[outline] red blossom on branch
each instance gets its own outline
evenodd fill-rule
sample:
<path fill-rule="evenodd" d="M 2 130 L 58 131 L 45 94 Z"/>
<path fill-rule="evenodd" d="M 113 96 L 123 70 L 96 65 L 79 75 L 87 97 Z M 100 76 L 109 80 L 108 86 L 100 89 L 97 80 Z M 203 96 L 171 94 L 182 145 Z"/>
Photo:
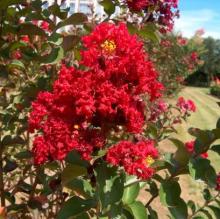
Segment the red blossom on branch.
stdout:
<path fill-rule="evenodd" d="M 195 145 L 195 141 L 189 141 L 185 143 L 186 149 L 187 149 L 189 153 L 194 154 L 195 154 L 195 148 L 194 150 Z M 206 158 L 208 157 L 208 153 L 206 152 L 199 155 L 201 156 L 199 157 Z"/>
<path fill-rule="evenodd" d="M 177 105 L 183 113 L 191 112 L 195 112 L 196 111 L 196 107 L 194 102 L 191 100 L 186 100 L 182 97 L 179 97 L 178 100 Z"/>
<path fill-rule="evenodd" d="M 63 65 L 59 73 L 58 79 L 54 83 L 52 92 L 40 92 L 36 100 L 32 104 L 32 111 L 29 118 L 29 128 L 32 133 L 35 129 L 41 132 L 35 139 L 33 145 L 33 151 L 36 165 L 51 160 L 60 160 L 64 159 L 68 152 L 74 149 L 80 153 L 84 159 L 88 160 L 92 159 L 92 153 L 105 145 L 105 143 L 110 132 L 120 126 L 124 126 L 125 131 L 132 133 L 140 133 L 144 124 L 145 116 L 144 110 L 145 104 L 140 97 L 144 95 L 153 101 L 160 96 L 160 92 L 163 87 L 157 80 L 157 74 L 153 66 L 143 48 L 143 44 L 134 35 L 130 35 L 125 25 L 121 23 L 117 25 L 109 23 L 102 23 L 96 27 L 90 35 L 83 37 L 84 51 L 82 51 L 82 64 L 87 67 L 86 71 L 77 70 L 72 67 L 67 67 Z"/>
<path fill-rule="evenodd" d="M 141 141 L 143 142 L 134 143 L 127 141 L 122 141 L 117 144 L 111 147 L 108 151 L 106 159 L 108 162 L 115 166 L 122 166 L 128 174 L 132 175 L 136 175 L 138 178 L 145 179 L 149 179 L 154 174 L 155 170 L 151 166 L 151 165 L 158 156 L 158 152 L 156 148 L 154 146 L 154 142 L 152 141 Z"/>

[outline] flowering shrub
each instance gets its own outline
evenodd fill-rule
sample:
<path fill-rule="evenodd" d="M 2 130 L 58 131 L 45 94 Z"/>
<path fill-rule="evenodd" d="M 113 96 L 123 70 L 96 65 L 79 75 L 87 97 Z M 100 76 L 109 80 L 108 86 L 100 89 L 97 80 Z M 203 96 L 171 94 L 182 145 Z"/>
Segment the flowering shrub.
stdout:
<path fill-rule="evenodd" d="M 179 92 L 184 82 L 188 75 L 194 72 L 202 63 L 199 57 L 201 52 L 200 46 L 195 47 L 195 41 L 201 40 L 201 35 L 195 35 L 193 39 L 189 40 L 185 38 L 178 34 L 177 35 L 173 34 L 168 34 L 163 37 L 159 45 L 158 43 L 152 44 L 152 42 L 146 42 L 146 49 L 150 55 L 151 58 L 154 63 L 157 70 L 161 73 L 159 79 L 167 89 L 165 89 L 166 94 L 171 95 L 175 94 Z"/>
<path fill-rule="evenodd" d="M 159 80 L 162 74 L 156 70 L 163 61 L 154 57 L 155 48 L 146 52 L 145 42 L 156 38 L 157 31 L 163 32 L 171 29 L 177 12 L 177 1 L 147 1 L 119 2 L 107 0 L 101 2 L 108 16 L 105 22 L 100 22 L 93 13 L 89 18 L 83 13 L 69 14 L 69 9 L 57 3 L 45 7 L 45 3 L 40 0 L 28 1 L 11 1 L 7 0 L 0 4 L 0 53 L 1 57 L 0 68 L 0 199 L 0 218 L 54 218 L 63 219 L 72 218 L 76 219 L 107 218 L 130 218 L 141 219 L 161 217 L 160 209 L 152 206 L 156 198 L 166 207 L 168 218 L 197 218 L 202 215 L 214 215 L 219 219 L 219 178 L 207 155 L 211 151 L 219 155 L 219 146 L 216 142 L 220 137 L 220 120 L 212 130 L 188 129 L 193 139 L 189 142 L 182 142 L 174 137 L 179 124 L 187 121 L 191 114 L 196 112 L 196 107 L 193 101 L 181 97 L 172 105 L 163 99 L 164 85 Z M 205 199 L 198 204 L 192 201 L 184 200 L 182 194 L 186 193 L 179 179 L 185 173 L 201 185 Z M 128 20 L 113 15 L 116 6 L 127 7 L 130 9 Z M 174 42 L 184 48 L 189 42 L 179 35 Z M 188 57 L 191 62 L 198 62 L 197 50 L 193 49 Z M 174 44 L 169 40 L 162 40 L 159 47 L 168 49 Z M 175 146 L 176 150 L 170 153 L 169 146 Z M 139 201 L 139 194 L 144 195 L 144 201 Z M 181 81 L 181 73 L 175 79 Z M 64 31 L 69 24 L 73 27 Z M 170 90 L 166 83 L 165 89 Z M 162 73 L 169 73 L 164 69 Z"/>
<path fill-rule="evenodd" d="M 161 26 L 160 32 L 164 32 L 170 31 L 173 29 L 174 23 L 174 18 L 179 17 L 178 4 L 178 0 L 167 0 L 163 1 L 159 0 L 133 0 L 135 1 L 126 0 L 127 5 L 132 12 L 138 12 L 142 11 L 147 14 L 148 19 L 152 22 L 157 23 Z"/>

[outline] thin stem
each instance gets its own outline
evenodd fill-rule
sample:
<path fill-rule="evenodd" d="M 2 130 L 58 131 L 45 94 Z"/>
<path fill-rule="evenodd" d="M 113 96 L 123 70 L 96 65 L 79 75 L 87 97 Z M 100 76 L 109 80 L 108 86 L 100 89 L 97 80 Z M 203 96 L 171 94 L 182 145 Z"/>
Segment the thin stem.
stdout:
<path fill-rule="evenodd" d="M 3 152 L 3 146 L 4 145 L 0 144 L 0 185 L 1 201 L 1 206 L 4 207 L 5 207 L 5 197 L 4 186 L 3 171 L 3 156 L 2 158 Z"/>
<path fill-rule="evenodd" d="M 146 203 L 145 207 L 148 208 L 148 207 L 154 200 L 158 195 L 159 194 L 152 196 L 148 202 Z"/>
<path fill-rule="evenodd" d="M 203 207 L 201 207 L 192 214 L 193 215 L 188 216 L 188 218 L 186 219 L 191 219 L 192 218 L 198 213 L 206 207 L 212 202 L 216 200 L 215 199 L 220 195 L 220 192 L 218 192 L 213 198 L 205 202 L 202 206 Z"/>

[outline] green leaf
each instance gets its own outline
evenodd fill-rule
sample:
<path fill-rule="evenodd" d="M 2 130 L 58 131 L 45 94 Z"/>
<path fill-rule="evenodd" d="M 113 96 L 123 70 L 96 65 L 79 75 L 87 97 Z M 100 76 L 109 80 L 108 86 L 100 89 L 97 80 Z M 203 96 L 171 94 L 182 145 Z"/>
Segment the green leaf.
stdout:
<path fill-rule="evenodd" d="M 162 183 L 160 188 L 159 193 L 161 203 L 168 207 L 171 206 L 177 206 L 180 201 L 181 187 L 180 189 L 179 183 L 173 180 L 169 180 L 171 181 L 166 181 Z"/>
<path fill-rule="evenodd" d="M 177 150 L 175 154 L 174 155 L 174 159 L 180 164 L 183 166 L 184 166 L 188 163 L 190 156 L 190 155 L 186 148 L 184 143 L 177 139 L 172 138 L 168 139 L 177 147 Z"/>
<path fill-rule="evenodd" d="M 61 175 L 63 185 L 67 184 L 69 182 L 75 178 L 77 178 L 79 176 L 85 175 L 87 173 L 87 169 L 84 167 L 76 165 L 74 165 L 70 164 L 66 166 Z"/>
<path fill-rule="evenodd" d="M 124 189 L 124 176 L 119 174 L 117 171 L 117 168 L 108 166 L 105 162 L 98 164 L 95 170 L 96 180 L 97 178 L 97 187 L 98 187 L 97 191 L 101 204 L 101 210 L 105 211 L 108 205 L 110 205 L 121 201 L 123 195 Z"/>
<path fill-rule="evenodd" d="M 189 200 L 187 204 L 190 208 L 192 211 L 192 213 L 195 213 L 196 209 L 196 207 L 195 203 L 191 200 Z"/>
<path fill-rule="evenodd" d="M 24 64 L 20 61 L 18 60 L 14 60 L 7 66 L 9 70 L 10 69 L 16 68 L 24 70 L 25 68 Z"/>
<path fill-rule="evenodd" d="M 27 35 L 31 36 L 36 35 L 43 36 L 47 36 L 47 35 L 44 30 L 37 26 L 31 23 L 23 23 L 19 25 L 18 35 Z"/>
<path fill-rule="evenodd" d="M 208 211 L 204 209 L 199 210 L 204 214 L 205 214 L 208 219 L 213 219 L 213 218 L 209 211 Z"/>
<path fill-rule="evenodd" d="M 209 188 L 208 190 L 207 188 L 203 190 L 203 196 L 206 201 L 209 201 L 211 198 L 211 194 L 209 190 Z"/>
<path fill-rule="evenodd" d="M 189 166 L 189 170 L 191 177 L 195 180 L 202 180 L 207 183 L 210 187 L 215 187 L 216 183 L 216 173 L 214 169 L 211 165 L 209 160 L 198 157 L 199 158 L 193 159 L 191 159 L 188 166 Z"/>
<path fill-rule="evenodd" d="M 8 173 L 15 170 L 18 166 L 16 162 L 12 160 L 8 159 L 5 160 L 6 163 L 3 168 L 3 171 L 6 173 Z"/>
<path fill-rule="evenodd" d="M 64 52 L 62 47 L 56 47 L 58 48 L 53 48 L 50 54 L 45 56 L 40 57 L 39 60 L 40 61 L 42 65 L 51 64 L 55 64 L 62 60 L 64 56 Z"/>
<path fill-rule="evenodd" d="M 51 13 L 52 14 L 60 18 L 61 19 L 66 19 L 66 18 L 68 14 L 69 13 L 65 10 L 62 10 L 58 4 L 54 4 L 49 7 L 48 8 L 48 9 Z"/>
<path fill-rule="evenodd" d="M 187 208 L 187 206 L 185 202 L 181 199 L 180 199 L 176 205 L 177 206 L 170 207 L 168 208 L 170 212 L 174 218 L 182 219 L 186 219 L 188 215 Z"/>
<path fill-rule="evenodd" d="M 103 0 L 98 3 L 104 7 L 104 11 L 110 16 L 111 15 L 115 12 L 115 7 L 114 3 L 110 0 Z"/>
<path fill-rule="evenodd" d="M 148 217 L 145 206 L 140 202 L 138 201 L 137 201 L 133 202 L 134 203 L 128 205 L 127 207 L 129 211 L 134 217 L 134 219 L 147 219 Z"/>
<path fill-rule="evenodd" d="M 195 149 L 196 154 L 199 154 L 203 153 L 208 150 L 213 141 L 214 141 L 215 137 L 213 133 L 211 132 L 213 131 L 206 130 L 204 131 L 200 131 L 198 135 L 197 136 L 195 143 L 194 149 Z"/>
<path fill-rule="evenodd" d="M 79 194 L 83 196 L 84 197 L 88 198 L 93 196 L 93 189 L 91 185 L 87 180 L 79 179 L 74 179 L 65 184 L 65 188 L 66 186 L 67 188 L 77 192 Z"/>
<path fill-rule="evenodd" d="M 220 118 L 219 118 L 216 124 L 216 128 L 220 128 Z"/>
<path fill-rule="evenodd" d="M 220 145 L 215 145 L 211 147 L 211 150 L 219 154 L 220 156 Z"/>
<path fill-rule="evenodd" d="M 139 183 L 135 183 L 137 184 L 134 184 L 126 188 L 125 188 L 123 196 L 123 203 L 126 204 L 130 204 L 134 202 L 138 195 L 140 190 L 140 186 Z"/>
<path fill-rule="evenodd" d="M 0 6 L 1 11 L 3 9 L 8 9 L 6 8 L 12 5 L 24 3 L 27 1 L 24 0 L 3 0 L 5 1 L 1 1 Z"/>
<path fill-rule="evenodd" d="M 64 26 L 71 25 L 79 25 L 85 23 L 87 20 L 87 16 L 85 14 L 81 13 L 75 13 L 73 14 L 68 18 L 64 21 L 59 22 L 55 28 L 55 30 L 57 30 L 62 27 Z"/>
<path fill-rule="evenodd" d="M 76 46 L 80 41 L 80 37 L 75 35 L 67 35 L 69 36 L 65 36 L 63 39 L 62 48 L 63 46 L 64 51 L 68 51 L 74 49 Z"/>
<path fill-rule="evenodd" d="M 69 152 L 65 160 L 67 161 L 65 162 L 72 164 L 81 166 L 86 167 L 90 166 L 89 165 L 89 163 L 81 158 L 80 154 L 75 151 L 70 151 L 72 152 Z"/>
<path fill-rule="evenodd" d="M 153 207 L 149 206 L 148 207 L 148 211 L 150 215 L 149 214 L 149 219 L 158 219 L 158 215 L 156 211 L 151 208 Z"/>
<path fill-rule="evenodd" d="M 60 211 L 58 212 L 57 219 L 66 219 L 73 216 L 76 216 L 83 213 L 87 211 L 93 207 L 95 207 L 95 203 L 94 200 L 90 199 L 86 200 L 76 196 L 75 196 L 71 198 L 64 203 Z"/>
<path fill-rule="evenodd" d="M 63 36 L 61 34 L 57 33 L 53 33 L 52 35 L 48 37 L 48 42 L 54 45 L 57 45 L 58 46 L 62 44 L 63 40 Z"/>
<path fill-rule="evenodd" d="M 213 206 L 207 206 L 213 211 L 214 215 L 215 213 L 216 219 L 219 219 L 220 217 L 220 208 L 212 205 Z"/>
<path fill-rule="evenodd" d="M 159 43 L 160 41 L 159 31 L 158 33 L 157 30 L 157 29 L 155 25 L 153 24 L 148 24 L 146 25 L 138 32 L 140 36 L 146 39 L 148 39 L 156 43 Z"/>
<path fill-rule="evenodd" d="M 22 151 L 16 154 L 15 153 L 15 158 L 20 159 L 28 159 L 32 158 L 32 154 L 31 151 L 27 150 L 23 151 Z"/>

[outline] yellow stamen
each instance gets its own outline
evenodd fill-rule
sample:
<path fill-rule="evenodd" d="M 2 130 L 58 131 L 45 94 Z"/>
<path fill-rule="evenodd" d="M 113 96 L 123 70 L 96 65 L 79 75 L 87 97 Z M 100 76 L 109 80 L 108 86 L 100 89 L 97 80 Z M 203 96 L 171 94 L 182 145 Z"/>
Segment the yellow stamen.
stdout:
<path fill-rule="evenodd" d="M 101 44 L 101 48 L 106 52 L 111 53 L 115 51 L 116 47 L 116 45 L 114 41 L 112 40 L 105 40 L 107 41 L 103 41 L 105 42 Z"/>
<path fill-rule="evenodd" d="M 74 126 L 75 127 L 73 128 L 78 130 L 79 129 L 79 125 L 75 124 Z"/>
<path fill-rule="evenodd" d="M 148 158 L 145 159 L 146 164 L 149 166 L 154 163 L 154 160 L 150 155 L 146 157 Z"/>

